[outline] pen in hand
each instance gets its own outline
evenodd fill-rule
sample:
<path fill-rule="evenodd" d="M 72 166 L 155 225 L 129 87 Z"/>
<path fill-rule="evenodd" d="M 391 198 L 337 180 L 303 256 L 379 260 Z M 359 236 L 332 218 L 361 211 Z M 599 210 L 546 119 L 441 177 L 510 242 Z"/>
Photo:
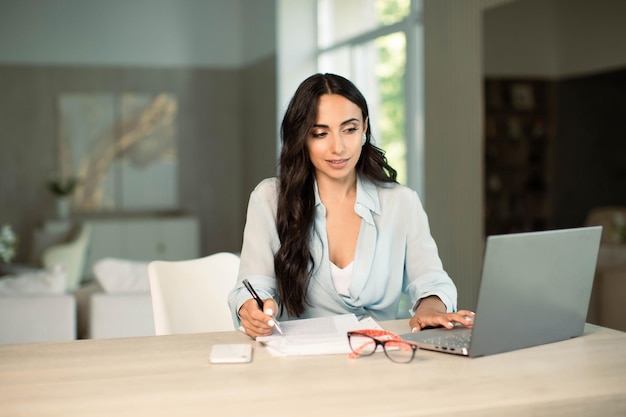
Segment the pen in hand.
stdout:
<path fill-rule="evenodd" d="M 264 311 L 263 304 L 263 302 L 258 295 L 247 279 L 244 279 L 242 282 L 257 303 L 258 306 L 261 311 Z M 275 318 L 272 318 L 273 322 L 274 322 L 274 326 L 279 333 L 283 334 L 278 322 Z"/>

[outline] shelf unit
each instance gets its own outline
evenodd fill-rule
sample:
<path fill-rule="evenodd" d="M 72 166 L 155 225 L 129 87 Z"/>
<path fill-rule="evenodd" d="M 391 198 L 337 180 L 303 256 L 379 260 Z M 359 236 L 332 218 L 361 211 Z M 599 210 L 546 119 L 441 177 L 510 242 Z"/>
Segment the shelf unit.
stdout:
<path fill-rule="evenodd" d="M 555 127 L 556 91 L 554 82 L 548 80 L 524 78 L 487 78 L 484 85 L 485 101 L 485 175 L 484 180 L 485 194 L 485 235 L 544 230 L 551 228 L 553 223 L 552 208 L 553 185 L 552 172 L 552 150 L 555 139 Z"/>

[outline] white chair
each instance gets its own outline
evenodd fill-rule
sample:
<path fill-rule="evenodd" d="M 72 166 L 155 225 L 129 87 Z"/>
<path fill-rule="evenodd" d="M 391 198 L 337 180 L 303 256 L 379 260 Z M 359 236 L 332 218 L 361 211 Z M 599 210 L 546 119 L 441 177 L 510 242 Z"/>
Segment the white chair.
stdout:
<path fill-rule="evenodd" d="M 235 285 L 239 269 L 240 257 L 232 253 L 222 252 L 202 258 L 183 261 L 168 262 L 164 261 L 153 261 L 148 266 L 148 271 L 154 316 L 155 332 L 158 335 L 234 330 L 231 313 L 227 302 L 229 292 Z"/>
<path fill-rule="evenodd" d="M 603 206 L 594 208 L 589 212 L 585 221 L 585 226 L 594 226 L 599 225 L 603 227 L 601 241 L 601 245 L 619 245 L 626 249 L 626 240 L 623 234 L 623 228 L 626 227 L 626 206 Z"/>
<path fill-rule="evenodd" d="M 77 237 L 70 242 L 57 244 L 49 247 L 42 252 L 42 263 L 45 268 L 52 268 L 60 264 L 64 269 L 67 275 L 67 287 L 68 291 L 75 291 L 80 285 L 88 249 L 91 237 L 91 230 L 90 226 L 85 224 L 81 228 Z"/>

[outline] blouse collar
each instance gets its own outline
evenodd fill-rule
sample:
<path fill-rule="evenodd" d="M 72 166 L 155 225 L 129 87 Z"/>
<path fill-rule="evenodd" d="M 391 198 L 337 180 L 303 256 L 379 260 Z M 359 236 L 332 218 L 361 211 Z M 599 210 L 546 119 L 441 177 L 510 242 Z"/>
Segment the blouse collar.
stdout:
<path fill-rule="evenodd" d="M 381 214 L 380 200 L 376 185 L 362 176 L 358 175 L 357 178 L 357 191 L 355 205 L 355 212 L 371 225 L 375 224 L 374 223 L 372 214 Z M 319 195 L 319 191 L 317 181 L 314 179 L 315 206 L 323 205 Z"/>

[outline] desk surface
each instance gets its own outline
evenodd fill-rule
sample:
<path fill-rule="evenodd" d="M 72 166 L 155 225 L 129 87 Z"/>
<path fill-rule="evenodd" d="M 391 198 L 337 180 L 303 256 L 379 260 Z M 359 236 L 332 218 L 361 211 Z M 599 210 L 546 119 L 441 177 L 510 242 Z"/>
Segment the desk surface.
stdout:
<path fill-rule="evenodd" d="M 475 359 L 420 350 L 411 364 L 393 364 L 381 352 L 369 357 L 352 360 L 343 355 L 300 357 L 272 357 L 264 347 L 238 332 L 227 332 L 120 339 L 83 340 L 71 342 L 0 346 L 0 416 L 177 416 L 290 416 L 460 416 L 515 416 L 626 416 L 626 334 L 588 324 L 584 336 L 567 341 Z M 217 343 L 254 343 L 254 358 L 251 364 L 212 365 L 207 361 L 211 346 Z M 387 329 L 401 333 L 408 329 L 406 319 L 380 323 Z"/>

